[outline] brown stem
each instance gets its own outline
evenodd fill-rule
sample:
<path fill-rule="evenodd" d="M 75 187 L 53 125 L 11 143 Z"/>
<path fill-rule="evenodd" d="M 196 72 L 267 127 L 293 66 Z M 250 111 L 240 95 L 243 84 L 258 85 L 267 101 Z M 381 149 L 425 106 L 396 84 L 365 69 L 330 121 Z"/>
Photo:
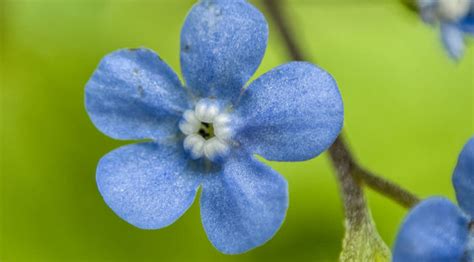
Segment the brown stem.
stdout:
<path fill-rule="evenodd" d="M 294 40 L 295 39 L 292 31 L 289 26 L 285 21 L 283 16 L 283 12 L 281 3 L 284 0 L 263 0 L 263 2 L 273 19 L 276 24 L 279 31 L 285 43 L 289 54 L 292 58 L 294 60 L 300 61 L 304 60 L 304 55 L 302 51 Z"/>
<path fill-rule="evenodd" d="M 360 219 L 362 212 L 367 213 L 365 199 L 362 191 L 361 184 L 365 185 L 397 202 L 403 206 L 409 208 L 416 204 L 420 200 L 415 195 L 397 185 L 396 184 L 374 174 L 364 168 L 356 162 L 349 149 L 342 134 L 341 134 L 329 149 L 329 153 L 333 164 L 337 171 L 337 176 L 341 185 L 341 189 L 345 206 L 346 214 L 347 218 Z M 304 55 L 295 40 L 294 33 L 285 21 L 282 5 L 283 0 L 263 0 L 263 2 L 281 34 L 285 43 L 290 57 L 295 60 L 304 60 Z"/>
<path fill-rule="evenodd" d="M 384 195 L 396 201 L 401 205 L 407 208 L 410 208 L 417 204 L 420 200 L 418 197 L 394 183 L 376 175 L 369 171 L 359 166 L 355 166 L 354 169 L 353 175 L 362 181 L 366 185 L 379 193 Z"/>
<path fill-rule="evenodd" d="M 367 206 L 363 191 L 359 181 L 353 176 L 353 172 L 355 165 L 351 154 L 347 147 L 346 147 L 342 137 L 340 135 L 329 149 L 329 153 L 339 181 L 343 200 L 346 219 L 354 226 L 359 226 L 369 219 L 368 217 L 369 213 L 367 209 Z"/>

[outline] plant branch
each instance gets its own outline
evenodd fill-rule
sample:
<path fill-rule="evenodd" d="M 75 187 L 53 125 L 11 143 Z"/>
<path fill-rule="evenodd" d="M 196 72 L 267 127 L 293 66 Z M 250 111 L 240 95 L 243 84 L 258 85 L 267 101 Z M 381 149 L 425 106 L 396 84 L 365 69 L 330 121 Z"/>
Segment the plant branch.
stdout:
<path fill-rule="evenodd" d="M 358 166 L 354 166 L 353 175 L 358 179 L 359 179 L 367 186 L 381 194 L 386 196 L 394 200 L 404 207 L 406 208 L 410 208 L 417 204 L 420 200 L 418 197 L 394 183 L 374 174 L 371 172 L 357 165 Z"/>
<path fill-rule="evenodd" d="M 363 223 L 369 219 L 368 215 L 369 215 L 366 202 L 362 188 L 358 179 L 352 175 L 354 168 L 354 162 L 351 153 L 345 145 L 343 137 L 339 136 L 336 140 L 333 145 L 329 148 L 329 152 L 333 165 L 337 171 L 336 174 L 340 184 L 344 206 L 346 219 L 353 225 L 363 225 Z"/>
<path fill-rule="evenodd" d="M 363 190 L 358 179 L 353 175 L 354 165 L 351 154 L 345 144 L 342 137 L 338 137 L 333 145 L 329 150 L 331 159 L 337 171 L 336 173 L 340 184 L 345 213 L 345 232 L 342 249 L 340 256 L 339 261 L 343 262 L 356 261 L 391 261 L 391 253 L 389 248 L 383 241 L 377 231 L 365 199 Z"/>
<path fill-rule="evenodd" d="M 304 55 L 302 51 L 294 40 L 295 38 L 293 32 L 290 27 L 285 21 L 284 14 L 282 9 L 282 5 L 280 3 L 284 0 L 263 0 L 263 2 L 273 19 L 277 26 L 287 48 L 289 55 L 294 60 L 300 61 L 304 60 Z"/>
<path fill-rule="evenodd" d="M 419 202 L 419 198 L 394 183 L 387 180 L 372 173 L 357 163 L 349 149 L 342 134 L 341 134 L 329 149 L 329 153 L 334 167 L 336 168 L 345 204 L 346 215 L 349 219 L 352 216 L 356 217 L 366 210 L 366 205 L 361 186 L 361 184 L 365 185 L 393 200 L 405 207 L 410 208 Z M 283 0 L 263 0 L 263 2 L 281 34 L 290 57 L 295 60 L 304 60 L 304 55 L 295 40 L 294 33 L 286 22 L 282 8 L 282 4 Z M 349 207 L 347 203 L 351 203 Z"/>

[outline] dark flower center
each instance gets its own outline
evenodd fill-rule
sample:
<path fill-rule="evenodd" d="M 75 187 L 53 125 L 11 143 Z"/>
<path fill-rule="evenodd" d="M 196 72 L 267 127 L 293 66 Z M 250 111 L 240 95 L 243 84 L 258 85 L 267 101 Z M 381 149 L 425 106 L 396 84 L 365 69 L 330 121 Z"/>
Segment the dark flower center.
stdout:
<path fill-rule="evenodd" d="M 202 122 L 200 128 L 198 132 L 203 138 L 207 140 L 215 136 L 214 133 L 214 128 L 212 124 L 208 123 L 206 123 Z"/>

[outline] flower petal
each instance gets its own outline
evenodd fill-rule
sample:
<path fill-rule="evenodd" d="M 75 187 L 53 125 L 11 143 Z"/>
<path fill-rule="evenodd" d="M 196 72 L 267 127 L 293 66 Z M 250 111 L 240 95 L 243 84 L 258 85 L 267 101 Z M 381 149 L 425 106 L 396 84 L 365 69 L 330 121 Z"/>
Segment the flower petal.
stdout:
<path fill-rule="evenodd" d="M 124 146 L 104 156 L 99 163 L 97 171 L 97 184 L 100 192 L 108 206 L 120 217 L 134 226 L 145 229 L 157 229 L 170 225 L 186 211 L 193 202 L 200 182 L 200 176 L 190 169 L 181 149 L 177 147 L 160 145 L 153 143 L 143 143 Z"/>
<path fill-rule="evenodd" d="M 208 97 L 213 96 L 223 99 L 233 100 L 238 97 L 241 89 L 257 69 L 263 57 L 266 48 L 268 36 L 268 25 L 263 15 L 256 9 L 244 0 L 203 0 L 194 6 L 188 15 L 181 32 L 181 65 L 183 74 L 187 84 L 201 97 Z"/>
<path fill-rule="evenodd" d="M 453 175 L 453 184 L 455 189 L 458 202 L 461 208 L 472 217 L 474 218 L 474 152 L 474 137 L 472 137 L 467 143 L 464 147 L 458 158 L 458 162 Z"/>
<path fill-rule="evenodd" d="M 283 222 L 288 205 L 288 191 L 286 181 L 277 173 L 267 166 L 248 156 L 233 156 L 224 164 L 222 172 L 215 174 L 204 182 L 201 198 L 201 214 L 204 227 L 208 237 L 214 246 L 223 253 L 230 254 L 242 253 L 263 244 L 273 237 Z"/>
<path fill-rule="evenodd" d="M 436 10 L 438 5 L 438 1 L 436 0 L 418 0 L 418 5 L 422 19 L 424 22 L 432 25 L 436 22 L 437 16 L 437 12 Z"/>
<path fill-rule="evenodd" d="M 433 197 L 422 202 L 413 209 L 408 215 L 403 223 L 396 240 L 393 255 L 393 262 L 419 262 L 446 261 L 459 262 L 463 256 L 468 239 L 468 220 L 460 210 L 447 199 L 439 197 Z"/>
<path fill-rule="evenodd" d="M 253 153 L 257 153 L 270 160 L 285 161 L 300 161 L 309 159 L 318 155 L 330 146 L 340 132 L 343 124 L 343 103 L 336 82 L 329 73 L 311 64 L 303 62 L 293 62 L 279 67 L 267 73 L 252 83 L 244 93 L 242 99 L 235 112 L 233 121 L 236 140 Z"/>
<path fill-rule="evenodd" d="M 463 33 L 457 25 L 452 23 L 441 23 L 441 32 L 442 42 L 444 46 L 450 57 L 456 60 L 460 59 L 464 52 L 465 46 Z"/>
<path fill-rule="evenodd" d="M 460 22 L 460 26 L 462 31 L 471 35 L 474 36 L 474 1 L 472 5 L 473 6 L 472 9 L 471 13 L 462 20 Z"/>
<path fill-rule="evenodd" d="M 103 58 L 93 75 L 87 84 L 85 102 L 87 111 L 95 126 L 104 133 L 116 139 L 131 139 L 156 138 L 165 136 L 178 131 L 177 124 L 182 111 L 188 105 L 186 93 L 175 73 L 161 60 L 157 54 L 148 49 L 141 48 L 139 49 L 124 49 L 116 51 Z"/>

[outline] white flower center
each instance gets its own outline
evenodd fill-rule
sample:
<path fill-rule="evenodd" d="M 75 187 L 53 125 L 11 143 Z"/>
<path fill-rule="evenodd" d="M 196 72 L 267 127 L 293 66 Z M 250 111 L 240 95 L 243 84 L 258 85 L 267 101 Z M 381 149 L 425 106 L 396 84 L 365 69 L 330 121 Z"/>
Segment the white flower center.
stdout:
<path fill-rule="evenodd" d="M 203 156 L 212 161 L 214 161 L 228 154 L 230 147 L 230 140 L 232 135 L 232 131 L 229 126 L 230 116 L 226 113 L 222 111 L 217 101 L 210 99 L 201 99 L 196 105 L 194 110 L 188 110 L 184 112 L 182 119 L 179 125 L 180 130 L 186 135 L 183 145 L 186 151 L 188 151 L 193 159 L 198 159 L 203 157 Z"/>
<path fill-rule="evenodd" d="M 455 22 L 467 15 L 469 11 L 470 7 L 470 0 L 438 0 L 438 13 L 441 18 L 451 21 Z"/>

